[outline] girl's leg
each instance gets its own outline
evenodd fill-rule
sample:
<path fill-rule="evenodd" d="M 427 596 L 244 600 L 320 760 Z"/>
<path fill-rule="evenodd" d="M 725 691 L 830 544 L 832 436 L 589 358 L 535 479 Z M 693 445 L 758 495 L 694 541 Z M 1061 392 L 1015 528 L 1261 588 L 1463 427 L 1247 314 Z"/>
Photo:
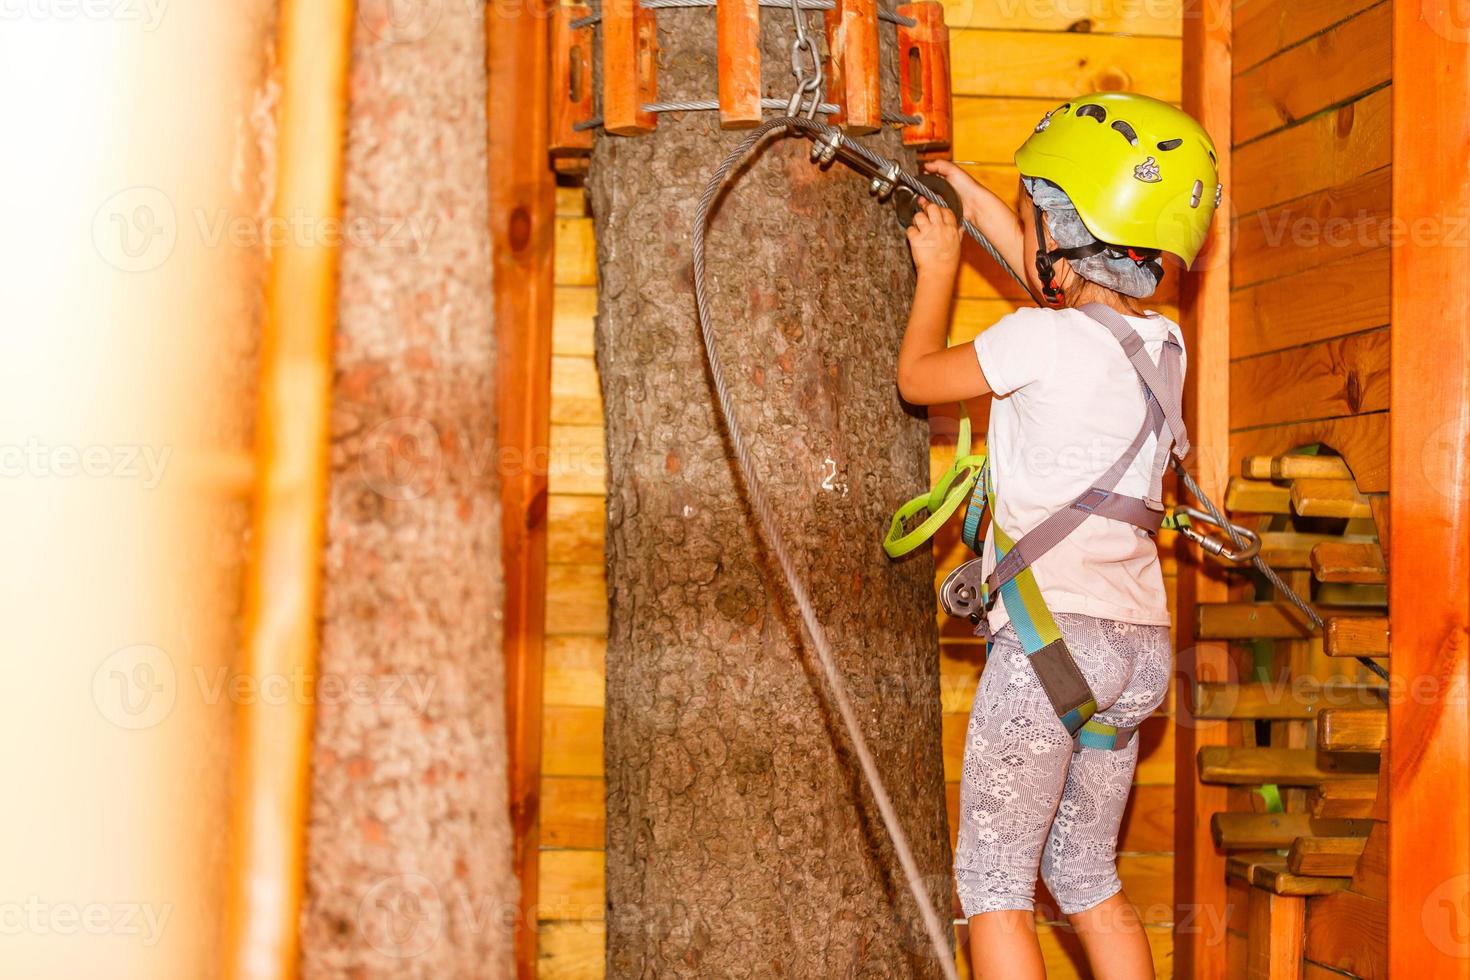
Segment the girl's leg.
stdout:
<path fill-rule="evenodd" d="M 1136 911 L 1126 898 L 1116 872 L 1117 840 L 1137 761 L 1137 739 L 1120 751 L 1081 748 L 1073 758 L 1064 791 L 1043 857 L 1042 875 L 1081 939 L 1094 975 L 1101 980 L 1146 980 L 1155 976 L 1147 937 Z M 1122 727 L 1136 727 L 1156 709 L 1165 696 L 1170 675 L 1168 629 L 1095 621 L 1092 629 L 1069 634 L 1068 639 L 1080 661 L 1094 657 L 1129 664 L 1127 684 L 1098 719 Z"/>
<path fill-rule="evenodd" d="M 1044 978 L 1034 924 L 1034 895 L 1041 854 L 1065 781 L 1073 745 L 1046 698 L 1012 630 L 1006 628 L 992 646 L 970 716 L 963 766 L 958 841 L 955 859 L 956 886 L 970 926 L 970 954 L 976 978 Z"/>

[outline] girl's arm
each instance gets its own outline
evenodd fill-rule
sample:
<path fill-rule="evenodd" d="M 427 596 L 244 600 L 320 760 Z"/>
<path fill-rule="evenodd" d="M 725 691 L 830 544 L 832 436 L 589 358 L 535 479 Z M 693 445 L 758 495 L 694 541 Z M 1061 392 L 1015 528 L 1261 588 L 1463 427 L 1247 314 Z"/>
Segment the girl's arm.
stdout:
<path fill-rule="evenodd" d="M 951 211 L 926 202 L 907 233 L 919 277 L 908 323 L 899 353 L 897 379 L 900 395 L 911 404 L 924 405 L 965 400 L 990 392 L 972 344 L 949 348 L 946 339 L 951 303 L 959 264 L 961 232 Z"/>
<path fill-rule="evenodd" d="M 993 192 L 979 183 L 965 171 L 950 161 L 936 160 L 925 164 L 926 171 L 938 174 L 953 185 L 961 200 L 965 216 L 996 248 L 1000 254 L 1013 269 L 1023 269 L 1023 232 L 1016 211 Z"/>

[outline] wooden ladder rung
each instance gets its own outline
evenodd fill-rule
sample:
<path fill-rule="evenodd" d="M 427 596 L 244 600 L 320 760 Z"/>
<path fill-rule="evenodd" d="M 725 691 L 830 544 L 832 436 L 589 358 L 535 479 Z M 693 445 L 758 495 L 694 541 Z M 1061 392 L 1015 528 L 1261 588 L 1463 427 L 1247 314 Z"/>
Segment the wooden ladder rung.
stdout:
<path fill-rule="evenodd" d="M 1324 634 L 1324 651 L 1328 656 L 1341 657 L 1387 657 L 1389 653 L 1389 622 L 1386 617 L 1368 616 L 1361 617 L 1347 616 L 1327 616 Z"/>
<path fill-rule="evenodd" d="M 1309 805 L 1313 816 L 1321 818 L 1343 818 L 1347 819 L 1366 818 L 1372 815 L 1377 800 L 1379 779 L 1372 777 L 1361 778 L 1335 779 L 1321 783 L 1313 790 Z"/>
<path fill-rule="evenodd" d="M 1203 719 L 1307 720 L 1317 718 L 1325 706 L 1371 708 L 1379 704 L 1380 688 L 1361 685 L 1339 679 L 1326 682 L 1310 677 L 1300 677 L 1288 682 L 1262 683 L 1198 682 L 1193 689 L 1191 704 L 1192 714 Z"/>
<path fill-rule="evenodd" d="M 1387 735 L 1388 714 L 1386 707 L 1374 708 L 1329 709 L 1322 712 L 1318 720 L 1318 744 L 1321 749 L 1329 751 L 1358 752 L 1380 752 Z"/>
<path fill-rule="evenodd" d="M 1359 837 L 1300 837 L 1291 844 L 1287 861 L 1288 868 L 1292 874 L 1319 877 L 1352 878 L 1367 842 L 1366 835 Z"/>
<path fill-rule="evenodd" d="M 1201 603 L 1197 607 L 1196 639 L 1304 639 L 1310 637 L 1314 630 L 1309 619 L 1296 607 L 1286 602 L 1262 603 L 1239 602 L 1235 603 Z"/>
<path fill-rule="evenodd" d="M 1232 477 L 1228 482 L 1225 497 L 1225 506 L 1228 511 L 1244 513 L 1289 514 L 1291 510 L 1291 488 L 1266 481 Z"/>
<path fill-rule="evenodd" d="M 1361 754 L 1332 755 L 1312 749 L 1266 748 L 1207 746 L 1199 750 L 1197 762 L 1201 782 L 1225 785 L 1258 785 L 1270 783 L 1292 786 L 1314 786 L 1338 777 L 1376 773 L 1378 765 L 1377 756 Z"/>
<path fill-rule="evenodd" d="M 953 138 L 949 35 L 944 16 L 944 5 L 938 0 L 920 0 L 918 2 L 900 5 L 896 12 L 915 21 L 914 27 L 899 25 L 897 31 L 901 111 L 906 115 L 918 116 L 920 121 L 902 126 L 903 145 L 926 149 L 948 148 Z"/>
<path fill-rule="evenodd" d="M 1300 516 L 1336 518 L 1371 518 L 1372 510 L 1368 498 L 1359 492 L 1355 482 L 1350 479 L 1300 479 L 1292 482 L 1289 493 L 1291 509 Z"/>
<path fill-rule="evenodd" d="M 1345 879 L 1301 876 L 1290 873 L 1286 857 L 1274 852 L 1241 852 L 1227 857 L 1227 875 L 1275 895 L 1297 897 L 1327 895 L 1345 889 L 1349 883 Z"/>
<path fill-rule="evenodd" d="M 838 106 L 838 111 L 827 120 L 851 134 L 872 133 L 881 128 L 879 38 L 876 0 L 835 0 L 834 6 L 826 11 L 824 16 L 828 45 L 827 90 L 829 100 Z"/>
<path fill-rule="evenodd" d="M 1248 850 L 1253 851 L 1287 848 L 1298 838 L 1307 837 L 1337 838 L 1342 837 L 1366 837 L 1374 821 L 1362 819 L 1317 818 L 1307 813 L 1273 813 L 1219 812 L 1211 816 L 1211 835 L 1217 847 L 1227 851 Z"/>
<path fill-rule="evenodd" d="M 1242 462 L 1242 476 L 1251 479 L 1288 481 L 1298 479 L 1320 478 L 1353 480 L 1350 469 L 1341 457 L 1306 455 L 1287 455 L 1277 456 L 1259 455 L 1245 457 Z"/>
<path fill-rule="evenodd" d="M 1387 583 L 1387 569 L 1382 551 L 1376 543 L 1323 542 L 1314 546 L 1311 551 L 1311 565 L 1314 576 L 1321 582 L 1381 585 Z"/>
<path fill-rule="evenodd" d="M 1286 531 L 1265 531 L 1258 533 L 1262 543 L 1260 555 L 1270 565 L 1278 570 L 1310 569 L 1312 565 L 1312 549 L 1318 545 L 1344 543 L 1345 537 L 1340 535 Z"/>

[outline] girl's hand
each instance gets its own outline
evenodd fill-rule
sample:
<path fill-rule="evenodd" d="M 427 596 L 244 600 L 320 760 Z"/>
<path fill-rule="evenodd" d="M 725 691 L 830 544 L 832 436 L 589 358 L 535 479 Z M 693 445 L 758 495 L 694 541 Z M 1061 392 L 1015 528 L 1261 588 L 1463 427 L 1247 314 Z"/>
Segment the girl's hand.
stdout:
<path fill-rule="evenodd" d="M 954 212 L 925 200 L 907 232 L 914 263 L 921 276 L 936 275 L 952 279 L 957 273 L 961 252 L 961 234 Z"/>
<path fill-rule="evenodd" d="M 964 217 L 973 223 L 978 223 L 982 216 L 985 197 L 991 193 L 981 186 L 972 176 L 949 160 L 934 160 L 925 164 L 924 171 L 941 176 L 953 186 L 961 201 Z"/>

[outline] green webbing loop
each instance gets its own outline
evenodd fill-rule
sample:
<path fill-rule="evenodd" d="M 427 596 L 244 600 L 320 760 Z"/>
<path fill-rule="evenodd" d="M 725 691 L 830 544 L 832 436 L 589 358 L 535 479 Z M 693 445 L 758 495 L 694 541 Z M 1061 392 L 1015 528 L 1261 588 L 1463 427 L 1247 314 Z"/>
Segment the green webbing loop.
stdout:
<path fill-rule="evenodd" d="M 898 558 L 913 551 L 930 540 L 969 498 L 971 491 L 984 467 L 986 457 L 984 453 L 971 453 L 971 425 L 962 405 L 954 463 L 940 477 L 931 490 L 908 501 L 896 511 L 882 546 L 890 558 Z M 927 509 L 929 516 L 912 531 L 904 533 L 904 523 Z"/>

